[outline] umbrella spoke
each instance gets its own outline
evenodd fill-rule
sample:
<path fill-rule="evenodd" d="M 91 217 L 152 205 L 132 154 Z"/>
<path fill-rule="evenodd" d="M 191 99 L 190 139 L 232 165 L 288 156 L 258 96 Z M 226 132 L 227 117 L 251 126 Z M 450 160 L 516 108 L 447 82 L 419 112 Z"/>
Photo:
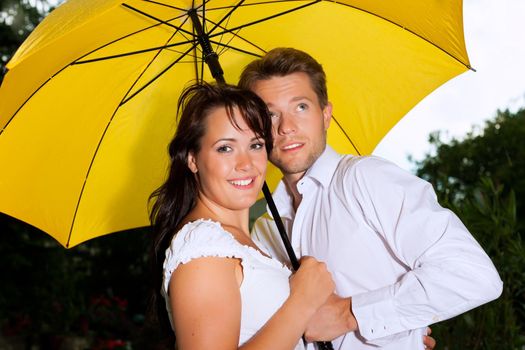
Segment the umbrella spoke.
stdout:
<path fill-rule="evenodd" d="M 223 53 L 226 49 L 230 49 L 249 55 L 257 58 L 262 57 L 262 54 L 259 54 L 245 50 L 232 46 L 218 42 L 214 41 L 209 41 L 212 43 L 217 45 L 218 46 L 222 46 L 223 48 L 219 54 Z"/>
<path fill-rule="evenodd" d="M 208 35 L 212 34 L 216 28 L 220 26 L 224 21 L 230 18 L 234 11 L 244 3 L 244 0 L 242 0 L 231 8 L 229 12 L 221 19 L 220 19 L 218 23 L 214 24 L 214 26 L 208 33 Z M 203 18 L 204 16 L 204 11 L 203 13 Z"/>
<path fill-rule="evenodd" d="M 79 60 L 72 63 L 73 65 L 90 63 L 112 59 L 139 54 L 145 53 L 158 50 L 169 49 L 173 47 L 189 44 L 195 41 L 192 40 L 190 41 L 186 41 L 154 47 L 151 48 L 134 51 L 108 56 L 101 57 L 92 59 Z M 181 52 L 174 50 L 169 50 L 175 52 Z"/>
<path fill-rule="evenodd" d="M 186 10 L 188 9 L 178 7 L 171 5 L 166 4 L 151 0 L 144 0 L 142 1 L 157 5 L 173 9 L 184 12 L 188 11 Z"/>
<path fill-rule="evenodd" d="M 121 37 L 107 43 L 99 47 L 92 50 L 73 62 L 72 64 L 81 64 L 110 59 L 148 52 L 162 49 L 185 44 L 192 42 L 192 40 L 187 38 L 181 33 L 182 36 L 188 40 L 184 42 L 175 43 L 151 48 L 123 53 L 116 55 L 101 57 L 94 59 L 89 59 L 83 60 L 84 57 L 87 57 L 98 51 L 115 43 L 153 28 L 157 27 L 163 23 L 158 23 L 141 29 Z M 179 16 L 169 19 L 169 22 L 182 17 L 184 16 Z M 187 22 L 188 18 L 186 17 L 183 21 L 182 26 Z M 179 33 L 178 29 L 175 33 Z"/>
<path fill-rule="evenodd" d="M 144 75 L 161 53 L 162 49 L 161 48 L 155 55 L 146 66 L 142 71 L 137 78 L 130 87 L 126 93 L 123 99 L 123 101 L 126 97 L 133 89 L 142 76 Z M 175 31 L 167 41 L 169 43 L 177 33 Z M 185 53 L 179 52 L 176 53 L 181 53 L 183 58 L 185 55 Z"/>
<path fill-rule="evenodd" d="M 209 33 L 210 38 L 221 35 L 225 33 L 230 33 L 237 30 L 248 27 L 285 15 L 292 12 L 298 11 L 315 4 L 319 3 L 322 0 L 315 0 L 308 3 L 274 14 L 242 25 L 232 28 L 225 28 L 223 32 L 213 34 Z"/>
<path fill-rule="evenodd" d="M 221 36 L 221 41 L 217 42 L 212 40 L 209 41 L 215 44 L 226 47 L 233 48 L 227 45 L 235 38 L 239 39 L 247 43 L 255 48 L 261 52 L 263 53 L 267 52 L 263 48 L 257 45 L 253 42 L 249 40 L 238 34 L 239 32 L 242 28 L 240 28 L 235 32 L 228 32 L 226 28 L 222 27 L 220 28 L 224 29 L 224 31 Z M 228 33 L 233 36 L 232 37 L 228 42 L 226 45 L 221 43 L 222 39 L 222 37 L 227 33 Z M 239 51 L 243 52 L 256 57 L 260 57 L 261 55 L 253 53 L 240 49 L 234 48 L 235 49 Z M 210 23 L 215 24 L 212 20 L 208 20 Z M 224 51 L 222 51 L 218 53 L 219 55 Z"/>
<path fill-rule="evenodd" d="M 221 46 L 224 38 L 224 35 L 221 35 L 218 43 L 214 42 L 217 46 Z M 226 47 L 223 47 L 220 51 L 218 50 L 217 54 L 220 56 L 226 49 Z M 229 25 L 230 19 L 232 17 L 228 16 L 226 22 L 225 26 L 227 27 Z M 228 44 L 233 40 L 234 36 L 233 35 L 227 43 Z M 203 22 L 207 23 L 206 22 L 205 14 L 203 14 Z M 212 20 L 208 21 L 216 26 L 215 27 L 219 24 L 215 24 Z"/>
<path fill-rule="evenodd" d="M 332 115 L 332 120 L 334 120 L 340 130 L 345 136 L 355 150 L 358 155 L 362 155 L 361 151 L 359 150 L 357 146 L 352 140 L 345 130 L 335 117 L 336 116 Z"/>
<path fill-rule="evenodd" d="M 240 7 L 245 7 L 256 6 L 272 4 L 280 3 L 293 2 L 305 2 L 305 0 L 275 0 L 273 1 L 266 1 L 252 2 L 244 4 L 243 3 Z M 212 8 L 208 9 L 208 11 L 215 10 L 219 10 L 228 9 L 234 7 L 239 7 L 238 5 L 230 5 L 228 6 L 219 6 Z"/>
<path fill-rule="evenodd" d="M 172 67 L 177 63 L 178 63 L 191 52 L 198 43 L 194 43 L 191 48 L 190 48 L 179 57 L 149 81 L 146 83 L 135 92 L 131 95 L 123 100 L 120 104 L 120 106 L 124 105 L 126 103 L 154 82 L 170 69 Z"/>
<path fill-rule="evenodd" d="M 244 4 L 244 0 L 232 6 L 211 8 L 205 9 L 207 1 L 203 2 L 201 6 L 203 14 L 201 17 L 205 26 L 208 22 L 213 24 L 213 28 L 207 33 L 211 37 L 221 36 L 220 42 L 211 41 L 222 48 L 221 53 L 228 49 L 232 49 L 256 57 L 261 57 L 259 54 L 231 46 L 229 43 L 236 37 L 251 45 L 262 53 L 266 52 L 262 48 L 238 34 L 241 29 L 250 26 L 296 11 L 319 2 L 321 0 L 316 0 L 273 15 L 232 28 L 228 28 L 222 25 L 224 21 L 229 21 L 234 11 L 240 7 L 251 6 L 258 4 L 263 4 L 263 2 Z M 106 44 L 82 56 L 85 57 L 109 45 L 141 32 L 163 24 L 173 28 L 182 36 L 187 40 L 185 41 L 139 50 L 91 59 L 79 59 L 72 64 L 81 64 L 145 53 L 152 51 L 160 50 L 191 43 L 197 35 L 182 28 L 187 21 L 188 17 L 184 18 L 182 25 L 178 26 L 169 22 L 187 15 L 187 10 L 175 6 L 163 4 L 152 0 L 144 0 L 150 3 L 186 12 L 184 14 L 167 20 L 163 20 L 127 4 L 121 4 L 126 8 L 158 22 L 157 24 L 147 27 Z M 217 22 L 212 21 L 205 16 L 205 12 L 214 10 L 230 8 L 230 11 Z M 225 44 L 222 43 L 222 37 L 227 33 L 231 34 L 232 38 Z M 264 4 L 279 2 L 295 2 L 299 0 L 275 0 L 277 1 L 264 2 Z M 218 27 L 222 31 L 212 34 Z M 200 50 L 197 44 L 195 51 Z"/>
<path fill-rule="evenodd" d="M 145 12 L 124 3 L 124 4 L 121 5 L 146 17 L 154 20 L 158 22 L 160 23 L 158 24 L 163 24 L 173 28 L 187 34 L 188 35 L 193 36 L 193 33 L 186 30 L 181 27 L 175 25 L 169 22 L 172 20 L 167 21 L 163 20 Z"/>

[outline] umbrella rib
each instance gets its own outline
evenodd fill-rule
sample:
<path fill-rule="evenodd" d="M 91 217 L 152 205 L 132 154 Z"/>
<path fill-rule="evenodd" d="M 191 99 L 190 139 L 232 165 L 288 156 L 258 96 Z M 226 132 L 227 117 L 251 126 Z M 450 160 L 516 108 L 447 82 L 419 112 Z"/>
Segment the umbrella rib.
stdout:
<path fill-rule="evenodd" d="M 226 19 L 229 19 L 233 12 L 239 8 L 244 2 L 244 0 L 242 0 L 232 7 L 229 11 L 224 17 L 220 19 L 218 23 L 214 24 L 214 26 L 208 33 L 208 35 L 212 34 L 216 28 L 220 26 Z"/>
<path fill-rule="evenodd" d="M 190 48 L 185 52 L 176 60 L 169 65 L 153 78 L 142 86 L 142 87 L 135 92 L 120 103 L 120 107 L 126 103 L 154 82 L 170 69 L 170 68 L 181 60 L 190 52 L 194 49 L 194 46 L 198 45 L 198 43 L 194 43 L 191 48 Z"/>
<path fill-rule="evenodd" d="M 180 15 L 167 21 L 162 20 L 154 16 L 147 13 L 136 8 L 126 4 L 121 4 L 124 6 L 129 9 L 138 13 L 146 17 L 154 20 L 160 23 L 157 24 L 164 24 L 168 26 L 173 28 L 189 41 L 190 41 L 195 38 L 194 33 L 188 31 L 182 28 L 182 26 L 177 26 L 169 22 L 181 17 L 186 16 L 182 24 L 183 25 L 186 23 L 189 17 L 187 12 L 184 13 L 184 15 Z M 183 35 L 185 34 L 189 35 L 192 39 L 189 39 Z"/>
<path fill-rule="evenodd" d="M 266 53 L 266 50 L 240 35 L 237 33 L 243 28 L 240 28 L 236 31 L 238 32 L 231 32 L 230 34 L 247 43 L 264 53 Z M 221 28 L 225 30 L 224 31 L 221 35 L 222 36 L 227 32 L 226 28 L 222 27 Z M 210 42 L 217 43 L 216 41 L 210 40 Z M 208 21 L 212 23 L 214 22 L 210 20 L 209 20 Z M 250 54 L 253 55 L 258 55 L 256 54 Z M 260 55 L 256 56 L 259 57 L 260 57 Z M 229 41 L 233 40 L 233 38 Z"/>
<path fill-rule="evenodd" d="M 70 231 L 68 235 L 68 239 L 66 243 L 66 247 L 69 247 L 69 243 L 71 238 L 76 219 L 77 214 L 87 181 L 88 178 L 102 142 L 107 131 L 115 115 L 121 106 L 132 98 L 154 81 L 159 78 L 159 77 L 176 63 L 180 61 L 187 53 L 193 49 L 193 47 L 184 54 L 164 70 L 160 73 L 152 80 L 142 87 L 130 97 L 126 98 L 127 94 L 130 92 L 137 82 L 151 65 L 158 55 L 160 55 L 160 51 L 159 51 L 137 78 L 130 88 L 129 88 L 124 97 L 123 101 L 115 109 L 104 130 L 100 138 L 89 165 L 87 169 L 86 175 L 79 194 L 78 199 L 72 219 L 70 227 Z M 172 36 L 176 35 L 176 32 Z"/>
<path fill-rule="evenodd" d="M 152 25 L 136 31 L 116 39 L 90 51 L 79 58 L 73 62 L 73 64 L 80 63 L 85 63 L 92 62 L 100 60 L 113 58 L 125 56 L 142 53 L 155 50 L 164 48 L 166 46 L 149 49 L 145 49 L 129 53 L 124 53 L 122 54 L 109 56 L 96 59 L 86 60 L 82 60 L 82 58 L 86 57 L 99 50 L 115 43 L 129 37 L 158 26 L 163 23 L 158 23 L 153 25 Z M 170 21 L 177 19 L 184 16 L 176 16 L 168 20 Z M 185 24 L 188 18 L 186 17 L 183 21 L 182 25 Z M 167 47 L 180 45 L 178 44 L 172 44 Z M 191 40 L 186 38 L 189 41 L 185 42 L 187 43 L 191 42 Z M 185 44 L 184 42 L 181 44 Z"/>
<path fill-rule="evenodd" d="M 159 23 L 152 25 L 134 32 L 121 37 L 114 40 L 99 47 L 94 49 L 78 58 L 74 61 L 64 66 L 45 81 L 30 94 L 27 98 L 13 114 L 0 130 L 0 136 L 8 126 L 13 119 L 18 113 L 32 97 L 52 79 L 59 74 L 65 69 L 71 65 L 73 65 L 84 57 L 88 56 L 93 53 L 101 49 L 126 38 L 137 34 L 144 31 L 158 26 L 163 23 Z M 178 16 L 171 19 L 170 20 L 176 19 L 182 16 Z M 187 20 L 187 16 L 183 23 L 184 24 Z M 82 64 L 86 61 L 81 61 Z"/>
<path fill-rule="evenodd" d="M 145 2 L 151 3 L 157 5 L 169 8 L 181 11 L 183 12 L 187 12 L 187 9 L 178 7 L 171 5 L 166 4 L 151 0 L 142 0 Z"/>
<path fill-rule="evenodd" d="M 30 96 L 27 97 L 27 98 L 19 107 L 0 130 L 0 135 L 6 130 L 10 123 L 18 113 L 33 96 L 50 81 L 53 77 L 57 75 L 69 66 L 69 63 L 50 77 L 32 92 Z"/>
<path fill-rule="evenodd" d="M 189 35 L 193 35 L 194 34 L 182 28 L 172 24 L 167 21 L 165 21 L 147 13 L 138 9 L 127 4 L 124 3 L 121 5 L 146 17 L 154 20 L 158 22 L 160 23 L 158 24 L 163 24 L 178 30 Z"/>
<path fill-rule="evenodd" d="M 322 1 L 323 0 L 316 0 L 311 2 L 279 13 L 274 14 L 270 16 L 263 18 L 232 28 L 228 29 L 224 29 L 224 32 L 212 34 L 208 37 L 214 37 L 219 35 L 223 35 L 224 33 L 231 32 L 244 28 L 260 23 L 266 21 L 282 16 L 292 12 L 298 11 L 302 9 L 316 4 Z"/>
<path fill-rule="evenodd" d="M 252 2 L 248 4 L 244 4 L 240 7 L 258 6 L 261 5 L 265 5 L 278 3 L 293 2 L 303 2 L 306 0 L 275 0 L 273 1 L 268 1 Z M 228 6 L 218 6 L 208 10 L 217 10 L 228 9 L 233 7 L 237 7 L 237 5 L 232 5 Z M 321 1 L 323 0 L 318 0 Z"/>
<path fill-rule="evenodd" d="M 223 45 L 222 42 L 224 38 L 224 35 L 221 35 L 220 38 L 219 42 L 209 41 L 216 44 L 217 46 L 218 47 L 222 45 Z M 222 49 L 218 49 L 217 55 L 219 56 L 223 54 L 227 49 L 228 48 L 223 46 Z M 203 16 L 203 21 L 207 23 L 208 22 L 214 24 L 214 28 L 218 26 L 214 21 L 208 20 Z M 227 27 L 229 24 L 231 17 L 232 16 L 228 16 L 226 22 L 225 26 Z M 233 35 L 227 43 L 228 45 L 234 38 L 234 36 Z"/>
<path fill-rule="evenodd" d="M 258 54 L 232 46 L 211 40 L 210 42 L 219 46 L 221 46 L 225 48 L 234 50 L 252 56 L 259 58 L 263 56 L 260 54 Z M 222 51 L 221 52 L 222 54 Z"/>
<path fill-rule="evenodd" d="M 349 141 L 356 151 L 358 155 L 362 155 L 362 154 L 356 145 L 352 140 L 345 130 L 335 117 L 335 116 L 332 115 L 332 121 L 333 119 L 339 128 L 343 133 L 347 139 Z"/>
<path fill-rule="evenodd" d="M 340 5 L 349 7 L 366 13 L 370 15 L 375 16 L 388 22 L 402 29 L 407 31 L 413 35 L 425 41 L 443 52 L 458 62 L 462 65 L 466 67 L 466 68 L 475 72 L 476 71 L 473 67 L 468 64 L 463 62 L 458 58 L 448 51 L 429 40 L 417 33 L 408 28 L 397 23 L 389 19 L 372 12 L 363 9 L 352 5 L 339 3 Z"/>
<path fill-rule="evenodd" d="M 135 55 L 138 54 L 170 48 L 182 45 L 185 45 L 193 42 L 193 40 L 189 40 L 187 41 L 181 42 L 160 46 L 134 51 L 132 51 L 125 53 L 102 57 L 92 59 L 82 60 L 76 61 L 72 63 L 74 65 L 90 63 L 117 58 Z"/>

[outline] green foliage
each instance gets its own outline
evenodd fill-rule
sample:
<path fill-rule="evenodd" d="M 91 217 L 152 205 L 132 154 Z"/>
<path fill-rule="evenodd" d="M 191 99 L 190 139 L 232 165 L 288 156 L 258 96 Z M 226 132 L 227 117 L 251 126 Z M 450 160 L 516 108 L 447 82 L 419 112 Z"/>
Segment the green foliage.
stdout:
<path fill-rule="evenodd" d="M 436 148 L 436 155 L 427 157 L 418 164 L 418 175 L 433 183 L 441 203 L 457 213 L 494 262 L 504 283 L 503 295 L 495 301 L 445 322 L 433 326 L 433 334 L 441 348 L 450 349 L 521 349 L 525 344 L 525 249 L 523 242 L 523 215 L 517 215 L 523 211 L 525 159 L 525 109 L 513 114 L 507 111 L 499 112 L 494 121 L 488 121 L 482 133 L 478 134 L 471 132 L 462 140 L 452 140 L 448 145 L 442 142 L 438 133 L 431 135 L 430 141 Z"/>
<path fill-rule="evenodd" d="M 516 199 L 525 198 L 525 108 L 513 114 L 508 111 L 498 111 L 494 120 L 487 121 L 484 129 L 481 133 L 471 132 L 462 140 L 454 139 L 448 143 L 444 143 L 439 132 L 430 135 L 429 141 L 436 151 L 436 156 L 428 156 L 423 160 L 416 163 L 418 169 L 416 174 L 432 183 L 438 194 L 440 201 L 446 205 L 462 203 L 464 196 L 478 187 L 480 179 L 484 177 L 491 178 L 495 185 L 504 185 L 502 194 L 508 194 L 512 189 L 515 193 Z M 525 201 L 518 201 L 517 205 L 518 219 L 517 223 L 519 231 L 523 232 L 525 221 Z"/>

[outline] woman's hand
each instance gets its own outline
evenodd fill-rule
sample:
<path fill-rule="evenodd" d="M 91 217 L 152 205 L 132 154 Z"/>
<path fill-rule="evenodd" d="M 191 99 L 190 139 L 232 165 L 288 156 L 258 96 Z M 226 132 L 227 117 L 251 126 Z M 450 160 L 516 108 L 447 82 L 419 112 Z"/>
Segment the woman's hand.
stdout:
<path fill-rule="evenodd" d="M 300 267 L 296 273 L 290 278 L 290 299 L 294 299 L 303 305 L 308 317 L 314 314 L 327 300 L 331 296 L 335 289 L 335 285 L 331 275 L 327 269 L 325 263 L 320 262 L 313 258 L 307 256 L 300 259 Z"/>

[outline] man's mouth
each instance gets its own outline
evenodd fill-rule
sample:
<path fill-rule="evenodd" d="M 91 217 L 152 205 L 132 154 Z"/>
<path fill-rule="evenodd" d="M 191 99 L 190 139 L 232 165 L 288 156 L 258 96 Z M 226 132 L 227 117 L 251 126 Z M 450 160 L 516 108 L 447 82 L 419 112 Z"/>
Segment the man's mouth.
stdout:
<path fill-rule="evenodd" d="M 293 143 L 286 145 L 280 148 L 284 151 L 288 151 L 297 149 L 303 146 L 303 144 L 301 143 Z"/>

